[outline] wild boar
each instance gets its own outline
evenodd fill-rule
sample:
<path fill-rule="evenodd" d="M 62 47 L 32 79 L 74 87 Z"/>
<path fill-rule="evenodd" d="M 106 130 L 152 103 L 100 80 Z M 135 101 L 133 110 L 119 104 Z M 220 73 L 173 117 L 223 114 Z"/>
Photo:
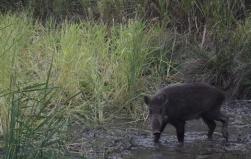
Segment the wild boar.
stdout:
<path fill-rule="evenodd" d="M 222 134 L 224 138 L 228 141 L 228 117 L 221 112 L 221 107 L 225 99 L 224 93 L 218 89 L 212 86 L 202 83 L 186 83 L 182 84 L 178 84 L 166 87 L 158 91 L 155 95 L 151 96 L 144 96 L 144 102 L 148 105 L 151 124 L 155 144 L 159 142 L 160 136 L 164 129 L 167 124 L 169 123 L 175 127 L 177 136 L 178 142 L 183 144 L 184 141 L 185 123 L 189 120 L 202 118 L 204 122 L 205 122 L 209 129 L 208 134 L 208 138 L 211 139 L 214 131 L 216 127 L 215 121 L 219 121 L 223 123 L 222 130 Z"/>

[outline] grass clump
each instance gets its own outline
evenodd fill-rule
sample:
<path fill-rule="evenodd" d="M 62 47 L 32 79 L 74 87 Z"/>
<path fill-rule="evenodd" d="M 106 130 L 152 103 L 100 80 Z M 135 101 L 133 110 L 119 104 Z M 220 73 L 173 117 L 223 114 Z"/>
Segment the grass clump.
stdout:
<path fill-rule="evenodd" d="M 66 22 L 61 25 L 56 26 L 54 22 L 49 22 L 44 26 L 36 22 L 32 22 L 25 14 L 21 17 L 13 15 L 2 16 L 2 26 L 6 26 L 10 23 L 14 26 L 5 32 L 1 31 L 2 42 L 9 45 L 2 45 L 2 50 L 11 49 L 2 53 L 1 64 L 3 66 L 0 70 L 4 75 L 1 82 L 1 91 L 6 91 L 10 90 L 11 77 L 14 72 L 17 82 L 23 85 L 26 83 L 39 83 L 46 80 L 49 65 L 48 61 L 53 57 L 53 68 L 51 72 L 50 80 L 52 84 L 59 87 L 55 93 L 55 98 L 51 99 L 51 103 L 64 101 L 74 95 L 77 95 L 67 103 L 68 110 L 74 116 L 78 118 L 81 116 L 90 121 L 103 122 L 115 115 L 110 113 L 115 107 L 118 112 L 124 108 L 132 115 L 137 116 L 136 114 L 141 110 L 141 107 L 133 106 L 133 101 L 138 100 L 141 92 L 144 88 L 141 76 L 145 67 L 147 67 L 147 58 L 153 47 L 148 45 L 153 31 L 145 31 L 145 24 L 141 22 L 132 21 L 127 25 L 118 25 L 108 29 L 105 25 L 86 22 L 78 23 L 80 24 Z M 3 40 L 6 36 L 10 40 Z M 26 20 L 21 20 L 24 16 Z M 15 28 L 16 31 L 10 30 Z M 9 108 L 5 106 L 7 111 Z"/>
<path fill-rule="evenodd" d="M 4 121 L 4 128 L 5 150 L 6 148 L 5 157 L 6 159 L 21 158 L 61 158 L 64 153 L 64 144 L 66 140 L 67 122 L 68 119 L 65 112 L 66 108 L 59 103 L 52 103 L 52 98 L 54 98 L 56 88 L 49 85 L 49 81 L 50 73 L 48 74 L 47 80 L 43 83 L 25 84 L 19 84 L 15 75 L 13 74 L 11 78 L 11 88 L 9 92 L 3 92 L 0 97 L 4 103 L 1 102 L 2 106 L 6 108 L 5 116 L 1 116 L 1 121 Z"/>
<path fill-rule="evenodd" d="M 67 122 L 79 122 L 102 123 L 120 114 L 121 111 L 125 109 L 130 115 L 126 117 L 131 117 L 140 119 L 139 113 L 142 109 L 139 104 L 134 104 L 140 102 L 140 94 L 144 89 L 142 74 L 144 69 L 148 65 L 147 58 L 151 54 L 152 46 L 148 45 L 153 32 L 149 31 L 145 31 L 145 24 L 137 21 L 132 21 L 127 25 L 123 25 L 113 26 L 109 31 L 105 25 L 85 22 L 79 24 L 66 22 L 59 26 L 55 26 L 53 22 L 49 22 L 44 26 L 36 22 L 32 22 L 29 18 L 24 15 L 21 17 L 13 15 L 2 16 L 1 26 L 8 26 L 10 30 L 5 31 L 1 30 L 1 41 L 7 45 L 1 45 L 2 48 L 0 72 L 4 75 L 0 82 L 1 88 L 1 98 L 0 102 L 1 106 L 1 123 L 2 135 L 5 140 L 5 150 L 6 158 L 57 158 L 64 155 L 65 151 L 66 132 L 68 127 Z M 22 20 L 23 16 L 27 19 Z M 7 40 L 3 39 L 7 36 Z"/>
<path fill-rule="evenodd" d="M 58 83 L 70 94 L 81 91 L 82 97 L 84 101 L 85 108 L 91 110 L 91 115 L 87 117 L 94 121 L 103 122 L 108 116 L 107 111 L 114 106 L 120 109 L 129 107 L 124 105 L 129 99 L 134 98 L 137 91 L 140 87 L 138 85 L 145 61 L 150 49 L 147 45 L 147 36 L 144 35 L 144 25 L 137 22 L 133 22 L 127 26 L 114 26 L 108 35 L 106 26 L 87 23 L 79 24 L 67 24 L 62 28 L 60 44 L 61 48 L 56 59 L 57 62 L 56 66 L 60 70 L 59 72 Z M 65 81 L 69 81 L 66 85 Z"/>
<path fill-rule="evenodd" d="M 22 19 L 15 16 L 7 15 L 0 15 L 0 21 L 1 19 L 0 28 L 0 58 L 0 68 L 1 66 L 0 72 L 1 76 L 0 81 L 0 87 L 1 89 L 5 89 L 9 87 L 10 79 L 11 74 L 13 73 L 12 70 L 13 65 L 12 64 L 14 59 L 20 61 L 19 66 L 15 67 L 21 72 L 22 64 L 22 57 L 25 56 L 25 49 L 31 39 L 31 38 L 33 27 L 29 20 L 25 15 L 23 19 Z"/>

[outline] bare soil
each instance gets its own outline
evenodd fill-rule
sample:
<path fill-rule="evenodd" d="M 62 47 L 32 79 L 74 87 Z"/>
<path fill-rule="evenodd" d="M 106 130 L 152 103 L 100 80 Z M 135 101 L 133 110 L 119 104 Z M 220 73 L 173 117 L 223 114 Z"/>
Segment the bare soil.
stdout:
<path fill-rule="evenodd" d="M 194 159 L 247 159 L 251 158 L 251 101 L 245 100 L 247 101 L 233 101 L 225 104 L 222 109 L 230 118 L 229 127 L 229 141 L 227 144 L 221 134 L 221 123 L 217 123 L 217 127 L 213 136 L 213 140 L 208 140 L 206 135 L 208 130 L 206 125 L 201 120 L 196 120 L 188 121 L 186 125 L 185 142 L 183 146 L 179 146 L 176 137 L 174 128 L 170 125 L 167 126 L 161 137 L 161 144 L 157 145 L 153 145 L 151 132 L 148 126 L 147 122 L 130 122 L 122 120 L 115 120 L 102 126 L 94 128 L 84 127 L 80 129 L 81 125 L 77 125 L 72 128 L 72 143 L 68 145 L 68 151 L 71 158 L 79 159 L 84 157 L 90 159 L 168 159 L 180 159 L 178 158 Z"/>

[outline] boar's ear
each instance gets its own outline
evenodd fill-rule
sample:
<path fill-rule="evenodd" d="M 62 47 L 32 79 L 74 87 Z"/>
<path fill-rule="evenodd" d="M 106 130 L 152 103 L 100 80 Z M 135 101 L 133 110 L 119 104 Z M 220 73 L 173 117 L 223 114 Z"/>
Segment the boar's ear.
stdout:
<path fill-rule="evenodd" d="M 151 97 L 146 95 L 145 94 L 144 99 L 145 104 L 149 105 L 150 101 L 151 101 Z"/>

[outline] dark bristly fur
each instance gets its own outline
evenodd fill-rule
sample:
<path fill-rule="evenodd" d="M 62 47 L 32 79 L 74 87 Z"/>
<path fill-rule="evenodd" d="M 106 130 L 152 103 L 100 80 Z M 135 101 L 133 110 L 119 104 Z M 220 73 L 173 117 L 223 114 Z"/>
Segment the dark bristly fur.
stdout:
<path fill-rule="evenodd" d="M 166 87 L 158 91 L 155 95 L 151 97 L 147 96 L 144 97 L 145 102 L 148 106 L 151 120 L 152 129 L 154 136 L 154 142 L 159 142 L 159 138 L 168 122 L 175 127 L 177 134 L 177 138 L 180 143 L 184 143 L 184 128 L 186 120 L 197 119 L 202 118 L 204 122 L 205 122 L 209 129 L 208 134 L 208 138 L 212 139 L 212 135 L 216 126 L 215 121 L 219 121 L 223 123 L 222 132 L 224 138 L 228 141 L 228 132 L 227 128 L 228 124 L 228 117 L 223 114 L 220 110 L 221 106 L 225 99 L 224 93 L 212 86 L 206 84 L 200 83 L 190 83 L 186 84 L 178 84 Z"/>

